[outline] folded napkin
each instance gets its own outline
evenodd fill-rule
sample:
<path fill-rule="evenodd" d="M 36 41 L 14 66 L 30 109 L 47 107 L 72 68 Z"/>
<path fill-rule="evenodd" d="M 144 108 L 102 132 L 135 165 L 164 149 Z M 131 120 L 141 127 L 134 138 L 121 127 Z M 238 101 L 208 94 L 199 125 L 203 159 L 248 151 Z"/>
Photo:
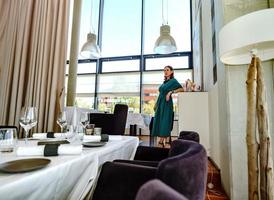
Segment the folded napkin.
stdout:
<path fill-rule="evenodd" d="M 109 141 L 109 136 L 106 134 L 103 134 L 99 135 L 84 135 L 83 138 L 83 142 L 105 142 Z"/>
<path fill-rule="evenodd" d="M 55 138 L 69 138 L 73 136 L 73 133 L 57 133 L 49 132 L 47 133 L 34 133 L 32 137 L 34 138 L 32 139 L 40 139 Z"/>
<path fill-rule="evenodd" d="M 100 142 L 101 140 L 101 136 L 97 135 L 84 135 L 83 138 L 83 142 Z"/>
<path fill-rule="evenodd" d="M 72 155 L 81 154 L 82 152 L 82 145 L 70 145 L 64 144 L 66 145 L 46 144 L 48 145 L 34 146 L 18 147 L 16 152 L 17 156 L 47 156 L 66 155 Z"/>
<path fill-rule="evenodd" d="M 103 134 L 101 135 L 84 135 L 83 138 L 83 142 L 93 142 L 108 141 L 108 140 L 111 141 L 118 141 L 123 139 L 124 138 L 120 135 L 109 135 Z"/>
<path fill-rule="evenodd" d="M 109 138 L 110 141 L 118 141 L 123 139 L 123 136 L 119 135 L 110 135 Z"/>

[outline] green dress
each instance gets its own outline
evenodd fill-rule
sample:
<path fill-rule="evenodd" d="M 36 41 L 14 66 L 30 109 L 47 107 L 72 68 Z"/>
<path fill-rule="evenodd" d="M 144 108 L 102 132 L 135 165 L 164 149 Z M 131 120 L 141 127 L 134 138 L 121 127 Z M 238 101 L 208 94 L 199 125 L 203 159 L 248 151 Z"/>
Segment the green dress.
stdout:
<path fill-rule="evenodd" d="M 159 96 L 156 103 L 156 109 L 153 124 L 152 132 L 152 136 L 169 137 L 172 129 L 173 111 L 173 103 L 172 96 L 167 102 L 166 100 L 166 96 L 168 92 L 179 88 L 182 87 L 178 81 L 174 78 L 173 78 L 166 81 L 159 87 Z"/>

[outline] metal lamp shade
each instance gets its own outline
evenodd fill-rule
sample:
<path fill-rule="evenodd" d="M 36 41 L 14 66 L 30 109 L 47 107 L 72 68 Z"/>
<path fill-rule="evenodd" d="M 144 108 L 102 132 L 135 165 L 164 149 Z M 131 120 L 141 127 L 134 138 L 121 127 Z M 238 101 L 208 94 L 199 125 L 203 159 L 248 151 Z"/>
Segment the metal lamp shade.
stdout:
<path fill-rule="evenodd" d="M 154 50 L 155 53 L 160 54 L 169 54 L 175 52 L 177 50 L 176 43 L 174 39 L 170 34 L 170 26 L 168 25 L 162 25 L 160 28 L 160 37 L 156 40 Z"/>
<path fill-rule="evenodd" d="M 80 53 L 82 57 L 92 59 L 96 59 L 101 57 L 100 50 L 97 44 L 96 43 L 96 35 L 93 33 L 89 33 L 87 36 L 87 41 L 83 46 Z"/>

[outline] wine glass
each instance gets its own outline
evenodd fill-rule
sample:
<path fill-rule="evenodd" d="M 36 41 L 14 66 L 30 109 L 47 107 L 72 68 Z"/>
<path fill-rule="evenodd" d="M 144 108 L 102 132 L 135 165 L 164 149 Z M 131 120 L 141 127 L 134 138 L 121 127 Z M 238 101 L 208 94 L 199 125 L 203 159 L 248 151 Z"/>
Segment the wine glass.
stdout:
<path fill-rule="evenodd" d="M 67 126 L 67 116 L 66 111 L 62 111 L 64 112 L 60 112 L 57 118 L 57 123 L 60 127 L 61 129 L 61 133 L 64 133 L 64 128 L 68 127 Z"/>
<path fill-rule="evenodd" d="M 80 121 L 81 124 L 83 128 L 84 130 L 89 122 L 88 116 L 88 112 L 83 112 L 82 114 L 81 112 Z"/>
<path fill-rule="evenodd" d="M 37 108 L 35 107 L 23 107 L 21 111 L 20 119 L 19 120 L 19 124 L 22 126 L 25 131 L 25 143 L 27 143 L 27 139 L 29 132 L 29 130 L 37 125 Z"/>

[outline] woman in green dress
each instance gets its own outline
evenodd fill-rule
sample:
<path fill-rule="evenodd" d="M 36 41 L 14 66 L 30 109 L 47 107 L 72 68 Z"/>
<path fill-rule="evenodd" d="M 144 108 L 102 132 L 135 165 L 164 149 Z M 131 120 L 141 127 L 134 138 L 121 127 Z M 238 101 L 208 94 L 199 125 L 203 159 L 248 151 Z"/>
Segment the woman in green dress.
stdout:
<path fill-rule="evenodd" d="M 165 138 L 169 137 L 171 133 L 173 123 L 173 105 L 172 94 L 183 91 L 183 89 L 181 85 L 174 77 L 174 71 L 172 67 L 167 65 L 164 69 L 164 80 L 163 84 L 159 87 L 159 95 L 156 103 L 154 109 L 155 107 L 155 114 L 153 124 L 152 132 L 152 136 L 159 136 L 160 138 L 159 144 L 163 145 L 164 147 L 165 143 Z"/>

